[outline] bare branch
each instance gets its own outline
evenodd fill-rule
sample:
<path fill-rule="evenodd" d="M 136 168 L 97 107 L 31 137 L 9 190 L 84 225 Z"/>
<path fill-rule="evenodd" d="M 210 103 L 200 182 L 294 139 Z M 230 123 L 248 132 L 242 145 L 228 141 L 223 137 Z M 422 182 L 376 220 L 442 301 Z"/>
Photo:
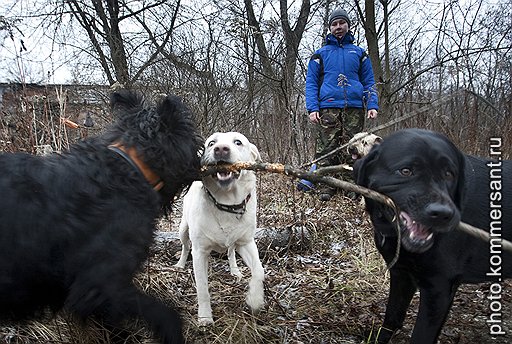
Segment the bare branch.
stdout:
<path fill-rule="evenodd" d="M 332 177 L 326 176 L 322 176 L 323 172 L 321 168 L 313 172 L 309 172 L 286 165 L 275 163 L 264 163 L 241 162 L 233 164 L 221 164 L 213 166 L 206 166 L 202 168 L 202 176 L 210 175 L 219 172 L 236 172 L 242 170 L 250 170 L 258 172 L 264 172 L 284 174 L 285 175 L 307 180 L 313 183 L 321 183 L 350 192 L 355 192 L 388 206 L 393 212 L 394 216 L 394 220 L 398 220 L 400 211 L 397 205 L 387 196 L 367 188 L 345 181 Z M 474 237 L 485 241 L 489 241 L 490 237 L 489 233 L 481 229 L 472 226 L 461 221 L 457 229 L 462 231 Z M 512 252 L 512 242 L 502 239 L 501 244 L 502 248 L 507 251 Z"/>

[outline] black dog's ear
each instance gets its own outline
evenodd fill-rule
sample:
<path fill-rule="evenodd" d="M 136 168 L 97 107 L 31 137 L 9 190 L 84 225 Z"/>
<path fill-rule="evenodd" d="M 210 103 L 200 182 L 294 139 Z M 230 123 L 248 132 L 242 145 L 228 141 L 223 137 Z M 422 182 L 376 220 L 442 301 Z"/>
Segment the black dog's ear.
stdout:
<path fill-rule="evenodd" d="M 111 108 L 116 115 L 136 112 L 141 110 L 143 106 L 144 100 L 143 96 L 139 93 L 135 91 L 126 89 L 122 89 L 112 93 L 110 99 L 110 104 Z"/>
<path fill-rule="evenodd" d="M 438 137 L 444 140 L 450 147 L 453 153 L 457 160 L 458 173 L 457 178 L 457 182 L 454 195 L 453 200 L 458 209 L 461 211 L 464 205 L 464 201 L 466 189 L 466 180 L 465 176 L 466 168 L 466 164 L 468 163 L 466 155 L 447 137 L 443 134 L 437 133 L 433 133 Z"/>
<path fill-rule="evenodd" d="M 156 109 L 148 110 L 142 110 L 140 113 L 140 129 L 150 138 L 154 138 L 163 122 L 163 126 L 177 127 L 177 123 L 174 122 L 183 116 L 188 110 L 182 101 L 180 97 L 173 95 L 167 95 L 158 102 Z"/>
<path fill-rule="evenodd" d="M 371 166 L 378 158 L 380 154 L 380 145 L 375 145 L 365 157 L 356 161 L 353 166 L 353 177 L 355 182 L 359 185 L 364 187 L 368 187 L 367 174 L 368 170 Z"/>
<path fill-rule="evenodd" d="M 189 109 L 185 105 L 180 97 L 173 95 L 168 95 L 160 101 L 157 107 L 157 111 L 161 116 L 165 116 L 165 114 L 170 114 L 177 115 L 174 117 L 179 117 L 183 116 L 183 112 L 189 112 Z"/>

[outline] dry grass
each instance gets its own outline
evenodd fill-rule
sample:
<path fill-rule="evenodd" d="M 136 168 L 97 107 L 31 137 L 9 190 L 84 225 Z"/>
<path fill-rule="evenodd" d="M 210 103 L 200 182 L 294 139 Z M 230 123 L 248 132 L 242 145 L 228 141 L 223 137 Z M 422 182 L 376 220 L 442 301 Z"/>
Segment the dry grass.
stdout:
<path fill-rule="evenodd" d="M 250 314 L 244 300 L 249 273 L 246 267 L 239 262 L 244 278 L 240 283 L 230 275 L 226 258 L 217 255 L 211 258 L 210 279 L 210 288 L 215 325 L 207 328 L 198 327 L 196 320 L 197 307 L 191 261 L 185 270 L 174 268 L 180 248 L 178 242 L 170 241 L 155 246 L 152 256 L 136 279 L 143 290 L 177 307 L 185 320 L 185 334 L 189 343 L 359 343 L 364 335 L 363 330 L 378 322 L 385 298 L 387 281 L 385 267 L 372 243 L 370 226 L 360 204 L 338 194 L 330 203 L 319 202 L 314 194 L 306 194 L 295 191 L 295 182 L 284 176 L 261 174 L 259 185 L 259 227 L 285 229 L 302 225 L 311 234 L 306 238 L 298 238 L 286 248 L 263 250 L 261 254 L 266 273 L 265 286 L 266 308 L 257 315 Z M 91 323 L 86 327 L 80 326 L 65 314 L 51 320 L 0 327 L 0 339 L 7 343 L 110 343 L 109 333 L 97 324 Z M 133 343 L 149 343 L 150 337 L 140 324 L 131 325 Z M 163 229 L 175 229 L 180 210 L 178 204 L 172 222 L 163 221 Z"/>
<path fill-rule="evenodd" d="M 179 242 L 167 240 L 154 246 L 152 256 L 136 279 L 140 288 L 174 306 L 181 312 L 185 325 L 185 335 L 189 343 L 255 344 L 264 343 L 312 343 L 353 344 L 366 343 L 370 331 L 378 329 L 384 313 L 388 284 L 388 275 L 382 259 L 374 247 L 371 228 L 361 203 L 338 194 L 328 203 L 319 202 L 314 194 L 301 193 L 295 190 L 295 182 L 285 176 L 261 174 L 259 180 L 259 227 L 287 229 L 293 227 L 307 229 L 309 235 L 303 238 L 299 236 L 285 248 L 261 250 L 262 259 L 266 272 L 265 286 L 266 308 L 257 315 L 250 314 L 244 300 L 249 273 L 243 263 L 239 262 L 244 278 L 240 283 L 230 275 L 226 258 L 212 255 L 210 267 L 210 288 L 215 325 L 206 328 L 198 326 L 196 320 L 197 305 L 191 261 L 184 270 L 174 268 L 180 249 Z M 63 313 L 55 318 L 23 324 L 0 324 L 0 343 L 74 343 L 79 344 L 112 343 L 111 334 L 100 325 L 91 321 L 84 327 Z M 449 318 L 439 341 L 448 344 L 497 343 L 489 336 L 486 324 L 488 285 L 465 286 L 459 290 Z M 414 322 L 418 300 L 416 296 L 409 311 L 404 328 L 396 337 L 392 343 L 407 343 Z M 141 322 L 129 325 L 130 338 L 127 343 L 155 343 Z M 511 283 L 505 283 L 503 297 L 504 328 L 511 329 L 512 324 L 508 316 L 512 308 Z M 175 231 L 180 214 L 179 202 L 172 217 L 161 220 L 161 229 Z M 503 337 L 504 342 L 509 342 L 510 337 Z"/>
<path fill-rule="evenodd" d="M 211 257 L 210 274 L 210 287 L 215 325 L 207 328 L 198 327 L 196 320 L 197 304 L 191 261 L 185 271 L 174 268 L 180 248 L 177 242 L 168 242 L 155 245 L 152 256 L 136 279 L 140 288 L 174 306 L 181 312 L 185 325 L 185 335 L 189 343 L 249 344 L 254 343 L 366 343 L 369 332 L 377 329 L 382 320 L 388 290 L 388 275 L 383 261 L 374 246 L 372 230 L 361 204 L 339 195 L 327 203 L 320 202 L 314 194 L 296 192 L 295 181 L 285 176 L 261 173 L 259 177 L 258 191 L 259 195 L 258 227 L 282 230 L 302 228 L 309 234 L 305 237 L 296 236 L 288 244 L 278 249 L 260 249 L 266 273 L 265 286 L 266 308 L 257 315 L 250 314 L 244 300 L 249 273 L 243 264 L 239 264 L 245 278 L 239 283 L 230 275 L 225 257 Z M 38 146 L 51 144 L 56 151 L 66 147 L 69 142 L 68 131 L 57 118 L 67 116 L 61 109 L 47 112 L 39 99 L 35 97 L 27 107 L 42 115 L 35 120 L 30 111 L 24 116 L 5 115 L 0 122 L 0 151 L 21 151 L 34 152 Z M 91 320 L 84 327 L 66 314 L 22 324 L 0 323 L 0 343 L 64 343 L 83 344 L 110 343 L 114 341 L 109 331 Z M 440 343 L 453 344 L 512 342 L 510 336 L 494 341 L 489 337 L 486 323 L 488 285 L 464 286 L 459 290 L 449 318 L 440 338 Z M 476 136 L 449 135 L 469 153 L 485 153 L 486 141 L 478 140 Z M 130 323 L 128 343 L 154 343 L 141 322 Z M 504 325 L 511 332 L 512 296 L 512 283 L 504 283 L 503 303 Z M 393 343 L 406 343 L 414 322 L 416 307 L 410 307 L 404 328 L 394 339 Z M 176 231 L 182 207 L 178 201 L 171 217 L 161 219 L 161 230 Z M 433 116 L 424 115 L 402 125 L 437 128 L 433 123 L 421 123 L 423 117 L 431 120 Z M 88 135 L 86 131 L 77 131 L 72 140 Z M 504 142 L 508 136 L 509 121 L 503 127 Z M 510 157 L 510 147 L 505 146 L 503 157 Z M 458 134 L 453 125 L 445 125 L 437 129 L 448 128 Z M 468 143 L 479 144 L 481 150 L 468 146 Z M 493 128 L 479 132 L 483 138 Z M 417 307 L 417 296 L 412 302 Z"/>
<path fill-rule="evenodd" d="M 283 176 L 261 174 L 259 186 L 259 210 L 258 227 L 263 228 L 305 228 L 309 234 L 305 238 L 297 237 L 288 247 L 260 251 L 266 273 L 265 286 L 266 308 L 256 316 L 250 314 L 244 300 L 249 273 L 244 264 L 240 264 L 245 277 L 239 284 L 230 274 L 225 257 L 212 256 L 210 272 L 210 288 L 215 325 L 207 328 L 198 327 L 196 321 L 197 306 L 192 274 L 192 263 L 188 263 L 186 272 L 173 268 L 179 248 L 172 242 L 168 243 L 164 254 L 156 254 L 151 264 L 168 270 L 172 290 L 181 292 L 176 300 L 186 321 L 186 337 L 192 343 L 359 343 L 364 336 L 362 324 L 379 323 L 379 311 L 385 298 L 387 282 L 386 270 L 382 260 L 373 246 L 370 226 L 360 203 L 338 195 L 329 203 L 321 203 L 314 194 L 306 194 L 295 191 L 295 181 Z"/>

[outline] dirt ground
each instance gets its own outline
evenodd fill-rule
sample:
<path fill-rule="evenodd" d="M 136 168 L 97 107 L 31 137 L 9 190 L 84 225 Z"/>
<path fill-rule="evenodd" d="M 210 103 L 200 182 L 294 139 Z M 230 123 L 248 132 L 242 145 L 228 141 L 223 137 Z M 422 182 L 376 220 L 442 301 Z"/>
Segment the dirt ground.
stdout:
<path fill-rule="evenodd" d="M 222 256 L 212 256 L 210 272 L 210 288 L 215 325 L 205 328 L 198 327 L 196 321 L 197 308 L 191 261 L 184 270 L 174 268 L 181 246 L 174 240 L 161 242 L 153 248 L 153 255 L 136 279 L 141 288 L 175 306 L 182 314 L 185 324 L 185 333 L 188 343 L 334 343 L 356 344 L 366 343 L 370 332 L 378 329 L 384 314 L 389 280 L 387 271 L 382 259 L 373 245 L 372 230 L 361 203 L 338 194 L 329 203 L 320 202 L 314 194 L 298 192 L 295 187 L 295 181 L 284 176 L 260 174 L 258 184 L 259 196 L 258 227 L 289 231 L 293 234 L 289 243 L 284 247 L 259 247 L 266 274 L 265 285 L 266 307 L 257 315 L 250 314 L 244 302 L 244 295 L 248 279 L 248 272 L 243 263 L 239 262 L 244 278 L 240 283 L 229 274 L 227 260 Z M 489 315 L 489 284 L 460 287 L 439 341 L 443 344 L 479 344 L 512 343 L 512 335 L 491 338 L 486 321 Z M 79 325 L 66 314 L 61 314 L 56 318 L 24 324 L 0 324 L 0 343 L 110 343 L 109 334 L 98 324 L 91 322 L 84 327 Z M 512 328 L 512 283 L 504 283 L 501 298 L 503 327 L 508 334 Z M 417 295 L 410 309 L 403 329 L 395 337 L 392 343 L 407 343 L 414 323 L 418 299 Z M 153 343 L 142 323 L 131 324 L 132 335 L 129 343 Z M 161 230 L 176 232 L 181 209 L 177 202 L 173 216 L 161 220 Z"/>

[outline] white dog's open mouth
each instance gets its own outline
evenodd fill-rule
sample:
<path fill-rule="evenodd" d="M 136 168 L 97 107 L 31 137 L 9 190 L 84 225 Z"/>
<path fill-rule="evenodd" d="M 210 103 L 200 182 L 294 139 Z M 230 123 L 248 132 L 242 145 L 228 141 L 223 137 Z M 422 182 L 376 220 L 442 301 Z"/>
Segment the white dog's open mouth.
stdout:
<path fill-rule="evenodd" d="M 402 243 L 405 249 L 411 252 L 418 253 L 422 253 L 426 251 L 431 248 L 434 242 L 434 235 L 431 229 L 425 226 L 420 223 L 413 220 L 410 215 L 403 211 L 400 214 L 402 237 Z"/>
<path fill-rule="evenodd" d="M 220 184 L 228 184 L 236 180 L 240 177 L 240 172 L 236 171 L 235 172 L 231 171 L 220 171 L 212 175 L 213 178 L 217 180 Z M 218 161 L 215 165 L 231 164 L 231 163 L 223 161 Z"/>
<path fill-rule="evenodd" d="M 215 176 L 220 182 L 226 182 L 230 181 L 239 177 L 239 174 L 231 172 L 217 172 Z"/>

